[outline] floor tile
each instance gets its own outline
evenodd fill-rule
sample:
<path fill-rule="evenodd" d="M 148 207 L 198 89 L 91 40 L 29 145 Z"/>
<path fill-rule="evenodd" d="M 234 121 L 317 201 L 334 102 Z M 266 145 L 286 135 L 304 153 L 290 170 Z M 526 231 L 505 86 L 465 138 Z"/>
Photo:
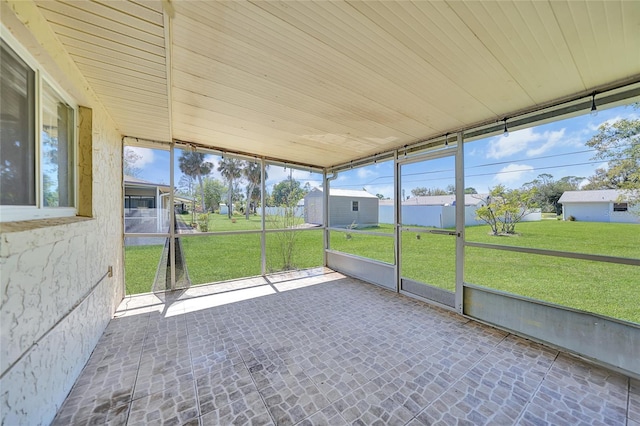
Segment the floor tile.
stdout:
<path fill-rule="evenodd" d="M 634 379 L 630 379 L 629 390 L 629 397 L 628 418 L 633 421 L 640 422 L 640 380 Z"/>
<path fill-rule="evenodd" d="M 248 370 L 244 364 L 236 364 L 228 366 L 209 368 L 203 366 L 195 371 L 198 396 L 199 411 L 203 414 L 219 409 L 224 406 L 232 404 L 244 398 L 251 394 L 257 394 L 257 389 Z"/>
<path fill-rule="evenodd" d="M 628 378 L 602 368 L 579 361 L 575 358 L 565 354 L 561 354 L 545 377 L 539 389 L 521 417 L 528 421 L 545 421 L 549 423 L 586 424 L 615 424 L 624 425 L 626 421 L 628 396 Z"/>
<path fill-rule="evenodd" d="M 200 418 L 203 425 L 253 425 L 257 426 L 262 425 L 275 425 L 267 409 L 258 392 L 254 390 L 236 399 L 231 403 L 222 405 L 215 409 L 206 413 Z"/>
<path fill-rule="evenodd" d="M 194 386 L 183 388 L 172 388 L 166 389 L 160 392 L 137 399 L 132 402 L 128 422 L 129 425 L 149 424 L 182 425 L 195 422 L 199 416 L 196 400 L 196 396 Z"/>
<path fill-rule="evenodd" d="M 175 292 L 129 298 L 118 309 L 56 417 L 54 425 L 79 424 L 175 424 L 195 426 L 236 424 L 259 425 L 396 425 L 450 424 L 469 425 L 496 424 L 542 425 L 575 424 L 640 426 L 640 382 L 450 312 L 336 273 L 302 275 L 288 273 L 273 277 L 273 283 L 263 278 L 234 281 Z"/>

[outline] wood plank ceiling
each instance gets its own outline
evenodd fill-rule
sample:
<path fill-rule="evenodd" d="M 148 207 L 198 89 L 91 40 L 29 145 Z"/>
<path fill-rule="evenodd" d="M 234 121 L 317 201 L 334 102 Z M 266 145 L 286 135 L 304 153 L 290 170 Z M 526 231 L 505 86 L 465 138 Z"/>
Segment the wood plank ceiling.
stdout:
<path fill-rule="evenodd" d="M 317 166 L 331 166 L 430 138 L 479 122 L 499 120 L 513 112 L 592 91 L 618 81 L 640 80 L 640 2 L 634 1 L 494 1 L 472 2 L 446 1 L 290 1 L 286 2 L 198 1 L 39 1 L 38 6 L 125 136 L 162 140 L 182 140 L 222 149 Z"/>

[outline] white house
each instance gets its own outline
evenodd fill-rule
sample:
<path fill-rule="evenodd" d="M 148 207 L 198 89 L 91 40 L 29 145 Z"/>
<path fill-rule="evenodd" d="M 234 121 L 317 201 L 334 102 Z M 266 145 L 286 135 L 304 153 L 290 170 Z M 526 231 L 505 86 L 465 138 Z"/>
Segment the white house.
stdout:
<path fill-rule="evenodd" d="M 154 183 L 130 176 L 124 176 L 124 208 L 125 232 L 130 233 L 164 233 L 168 232 L 170 218 L 169 217 L 169 201 L 170 187 L 166 185 Z"/>
<path fill-rule="evenodd" d="M 455 194 L 434 196 L 422 196 L 412 197 L 402 202 L 401 215 L 401 221 L 402 225 L 424 226 L 440 228 L 455 228 Z M 481 225 L 486 223 L 476 218 L 476 210 L 486 204 L 488 194 L 465 194 L 465 226 Z M 379 208 L 380 223 L 393 223 L 393 211 L 394 205 L 393 200 L 381 200 Z M 541 221 L 541 214 L 540 209 L 532 209 L 520 221 Z"/>
<path fill-rule="evenodd" d="M 406 225 L 432 226 L 438 228 L 450 228 L 455 227 L 455 195 L 450 195 L 428 196 L 422 196 L 412 197 L 402 202 L 401 222 Z M 476 220 L 475 213 L 478 208 L 486 204 L 487 194 L 465 194 L 465 225 L 476 225 L 484 223 L 480 221 Z"/>
<path fill-rule="evenodd" d="M 640 223 L 640 211 L 633 211 L 631 204 L 627 202 L 628 196 L 625 191 L 613 189 L 605 190 L 565 191 L 558 201 L 562 204 L 563 212 L 563 220 L 567 220 L 572 215 L 577 221 L 602 222 L 635 223 Z"/>

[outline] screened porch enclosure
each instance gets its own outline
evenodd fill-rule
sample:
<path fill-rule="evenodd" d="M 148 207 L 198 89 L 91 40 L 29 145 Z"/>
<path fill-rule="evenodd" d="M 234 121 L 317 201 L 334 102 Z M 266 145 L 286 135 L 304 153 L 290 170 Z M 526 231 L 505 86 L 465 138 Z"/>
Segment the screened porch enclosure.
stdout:
<path fill-rule="evenodd" d="M 156 144 L 167 160 L 170 181 L 181 181 L 167 197 L 189 197 L 194 200 L 191 211 L 174 208 L 170 232 L 162 234 L 125 233 L 125 267 L 127 294 L 186 289 L 194 286 L 289 271 L 305 271 L 324 266 L 371 283 L 569 350 L 630 373 L 639 369 L 635 355 L 640 318 L 637 311 L 637 277 L 640 260 L 636 248 L 640 240 L 636 223 L 604 224 L 563 221 L 553 213 L 541 214 L 541 202 L 530 203 L 511 212 L 513 223 L 496 222 L 496 226 L 511 225 L 520 232 L 492 235 L 492 228 L 482 213 L 499 207 L 508 194 L 479 193 L 468 184 L 488 175 L 496 179 L 510 179 L 513 173 L 534 175 L 535 170 L 549 180 L 544 163 L 558 156 L 568 170 L 584 165 L 579 159 L 584 150 L 563 151 L 561 147 L 528 160 L 535 165 L 523 171 L 506 169 L 480 174 L 506 162 L 473 163 L 479 152 L 492 152 L 505 138 L 489 128 L 485 137 L 476 132 L 470 141 L 465 141 L 464 132 L 418 146 L 384 153 L 329 169 L 307 167 L 176 144 Z M 361 194 L 377 199 L 377 223 L 342 220 L 345 216 L 361 214 L 366 207 Z M 630 89 L 614 107 L 608 115 L 634 117 L 633 106 L 637 89 Z M 538 124 L 534 116 L 521 132 L 534 132 L 552 125 L 569 126 L 586 118 L 558 116 L 558 124 Z M 206 172 L 199 179 L 183 165 L 188 157 L 197 154 Z M 593 347 L 590 339 L 575 338 L 574 329 L 586 327 L 604 343 Z M 351 189 L 358 185 L 358 176 L 380 176 L 365 186 L 360 193 Z M 550 320 L 531 322 L 518 314 L 524 311 Z M 390 183 L 389 196 L 370 193 Z M 127 243 L 147 239 L 149 247 L 135 247 Z M 520 190 L 507 190 L 522 197 L 529 182 Z M 382 209 L 393 207 L 393 220 Z M 618 330 L 613 334 L 603 333 L 601 328 Z M 124 150 L 136 148 L 130 139 Z M 601 114 L 606 114 L 607 105 L 601 105 Z M 558 328 L 557 323 L 572 325 Z"/>
<path fill-rule="evenodd" d="M 169 423 L 193 425 L 240 423 L 307 424 L 547 423 L 640 424 L 640 185 L 640 49 L 640 1 L 378 1 L 1 0 L 0 7 L 2 110 L 1 267 L 0 424 Z"/>

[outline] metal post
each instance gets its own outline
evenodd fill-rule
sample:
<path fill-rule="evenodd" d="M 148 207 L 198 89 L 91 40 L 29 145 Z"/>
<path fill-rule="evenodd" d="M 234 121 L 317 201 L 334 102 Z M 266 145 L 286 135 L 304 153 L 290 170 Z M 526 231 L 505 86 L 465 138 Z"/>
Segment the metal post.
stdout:
<path fill-rule="evenodd" d="M 261 230 L 262 228 L 261 237 L 261 275 L 265 277 L 267 268 L 266 263 L 266 233 L 265 226 L 266 222 L 265 217 L 265 192 L 266 188 L 265 177 L 265 167 L 266 167 L 264 158 L 261 158 L 260 162 L 261 166 L 261 202 L 260 200 L 262 210 L 261 215 Z"/>
<path fill-rule="evenodd" d="M 171 290 L 175 290 L 176 286 L 176 281 L 175 258 L 176 253 L 175 234 L 175 222 L 174 199 L 174 157 L 175 143 L 172 143 L 170 147 L 170 185 L 169 206 L 170 230 L 169 228 L 170 248 L 170 273 L 171 281 L 170 286 Z"/>
<path fill-rule="evenodd" d="M 456 230 L 457 234 L 456 241 L 456 279 L 455 302 L 455 307 L 458 313 L 463 314 L 463 293 L 464 271 L 464 260 L 465 222 L 465 197 L 464 174 L 464 165 L 463 132 L 457 133 L 457 141 L 455 162 L 456 190 Z"/>
<path fill-rule="evenodd" d="M 330 181 L 335 179 L 338 175 L 334 172 L 331 178 L 327 178 L 327 171 L 328 170 L 324 169 L 323 174 L 323 214 L 324 236 L 324 247 L 323 258 L 324 266 L 327 267 L 327 252 L 330 248 L 329 213 L 329 203 Z"/>
<path fill-rule="evenodd" d="M 400 270 L 401 242 L 400 227 L 402 199 L 401 200 L 400 177 L 400 165 L 398 161 L 398 153 L 397 149 L 394 153 L 394 220 L 394 242 L 395 254 L 394 252 L 395 260 L 394 265 L 395 271 L 394 272 L 396 292 L 400 292 L 401 282 Z"/>

